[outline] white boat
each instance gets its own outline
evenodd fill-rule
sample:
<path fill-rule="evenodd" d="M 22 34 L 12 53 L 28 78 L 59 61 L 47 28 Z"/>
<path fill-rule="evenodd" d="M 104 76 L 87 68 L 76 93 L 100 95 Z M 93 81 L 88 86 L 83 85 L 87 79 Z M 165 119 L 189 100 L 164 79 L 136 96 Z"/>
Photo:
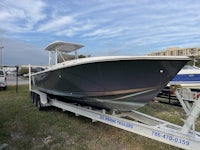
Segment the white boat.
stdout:
<path fill-rule="evenodd" d="M 194 89 L 200 89 L 200 68 L 199 68 L 195 66 L 193 66 L 185 65 L 172 80 L 169 84 L 172 85 L 181 85 L 182 87 L 186 87 Z"/>

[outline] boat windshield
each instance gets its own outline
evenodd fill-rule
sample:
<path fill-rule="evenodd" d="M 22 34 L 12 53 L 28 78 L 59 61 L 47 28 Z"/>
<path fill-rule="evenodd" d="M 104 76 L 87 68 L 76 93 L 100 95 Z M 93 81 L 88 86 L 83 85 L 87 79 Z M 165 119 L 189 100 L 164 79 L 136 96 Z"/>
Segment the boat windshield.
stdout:
<path fill-rule="evenodd" d="M 182 68 L 185 69 L 200 69 L 200 68 L 199 68 L 195 66 L 192 66 L 186 65 Z"/>

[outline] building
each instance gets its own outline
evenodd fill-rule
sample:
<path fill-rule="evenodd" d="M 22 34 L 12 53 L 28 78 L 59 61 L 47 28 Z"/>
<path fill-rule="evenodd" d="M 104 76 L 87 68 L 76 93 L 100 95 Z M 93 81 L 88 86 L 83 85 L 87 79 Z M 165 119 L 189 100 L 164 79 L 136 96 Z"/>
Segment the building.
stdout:
<path fill-rule="evenodd" d="M 150 56 L 200 56 L 200 48 L 195 47 L 191 48 L 185 48 L 173 47 L 171 48 L 167 48 L 165 51 L 155 52 L 148 54 Z"/>

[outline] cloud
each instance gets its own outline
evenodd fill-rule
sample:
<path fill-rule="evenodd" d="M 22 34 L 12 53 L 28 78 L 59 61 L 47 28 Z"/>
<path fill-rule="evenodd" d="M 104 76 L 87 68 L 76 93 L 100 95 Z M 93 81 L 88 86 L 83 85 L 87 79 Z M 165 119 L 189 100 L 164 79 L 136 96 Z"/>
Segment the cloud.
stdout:
<path fill-rule="evenodd" d="M 39 27 L 38 31 L 40 32 L 49 31 L 47 32 L 53 31 L 57 31 L 58 29 L 66 27 L 68 25 L 70 25 L 76 22 L 74 18 L 71 16 L 62 16 L 60 17 L 54 18 L 48 22 L 46 23 L 45 23 Z"/>
<path fill-rule="evenodd" d="M 155 0 L 129 1 L 111 0 L 112 1 L 98 0 L 84 1 L 84 3 L 80 0 L 73 1 L 73 0 L 68 1 L 62 0 L 57 1 L 33 0 L 22 0 L 18 1 L 10 0 L 4 0 L 0 2 L 0 35 L 5 37 L 14 38 L 42 47 L 55 40 L 59 40 L 75 42 L 80 42 L 87 46 L 82 49 L 96 55 L 113 54 L 114 51 L 120 54 L 147 53 L 151 50 L 172 46 L 186 46 L 193 45 L 200 46 L 198 43 L 200 38 L 199 24 L 200 20 L 200 1 L 194 0 L 192 3 L 188 0 L 180 1 L 178 0 L 163 2 Z"/>
<path fill-rule="evenodd" d="M 2 23 L 0 24 L 0 28 L 8 31 L 9 32 L 14 32 L 14 33 L 18 32 L 22 32 L 31 31 L 36 23 L 45 18 L 46 16 L 43 12 L 43 10 L 46 6 L 44 2 L 39 0 L 31 1 L 33 0 L 22 0 L 18 1 L 10 0 L 0 1 L 0 11 L 1 17 L 0 15 L 0 20 Z"/>
<path fill-rule="evenodd" d="M 73 25 L 71 26 L 67 29 L 62 30 L 57 32 L 56 35 L 60 36 L 64 36 L 71 37 L 83 32 L 85 32 L 91 30 L 96 26 L 92 24 L 87 24 L 81 23 L 81 24 L 80 26 L 80 22 L 78 25 Z M 82 25 L 82 28 L 78 27 L 81 26 Z"/>
<path fill-rule="evenodd" d="M 83 37 L 97 36 L 111 35 L 118 33 L 119 32 L 113 31 L 115 30 L 105 29 L 98 29 L 94 31 L 93 32 L 84 34 Z"/>

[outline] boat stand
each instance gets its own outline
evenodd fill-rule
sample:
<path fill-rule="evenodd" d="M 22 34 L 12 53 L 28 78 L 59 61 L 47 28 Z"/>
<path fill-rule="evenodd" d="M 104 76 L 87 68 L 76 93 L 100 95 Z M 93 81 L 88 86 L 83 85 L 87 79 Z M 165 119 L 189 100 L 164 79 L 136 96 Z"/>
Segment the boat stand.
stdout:
<path fill-rule="evenodd" d="M 187 133 L 188 133 L 190 129 L 195 130 L 195 124 L 196 120 L 199 116 L 200 112 L 200 99 L 197 92 L 193 92 L 188 88 L 177 88 L 175 92 L 176 95 L 186 114 L 188 116 L 186 120 L 182 120 L 185 122 L 183 128 L 182 127 L 182 132 L 186 134 Z"/>
<path fill-rule="evenodd" d="M 114 111 L 110 114 L 104 110 L 96 110 L 91 107 L 87 107 L 75 104 L 68 103 L 60 101 L 56 99 L 49 99 L 47 95 L 37 90 L 31 90 L 33 100 L 36 105 L 40 109 L 47 106 L 54 106 L 60 108 L 65 111 L 73 112 L 77 116 L 83 116 L 92 119 L 93 122 L 98 121 L 118 128 L 150 138 L 170 145 L 181 148 L 191 150 L 196 150 L 200 145 L 200 133 L 195 131 L 194 130 L 194 125 L 196 120 L 199 115 L 200 111 L 200 98 L 196 100 L 191 96 L 193 94 L 188 90 L 190 97 L 184 97 L 182 93 L 184 91 L 180 89 L 176 89 L 175 93 L 180 101 L 183 105 L 184 110 L 185 110 L 188 117 L 185 121 L 184 125 L 182 126 L 177 125 L 148 115 L 135 111 L 123 112 L 119 113 Z M 188 101 L 194 101 L 192 106 Z"/>

